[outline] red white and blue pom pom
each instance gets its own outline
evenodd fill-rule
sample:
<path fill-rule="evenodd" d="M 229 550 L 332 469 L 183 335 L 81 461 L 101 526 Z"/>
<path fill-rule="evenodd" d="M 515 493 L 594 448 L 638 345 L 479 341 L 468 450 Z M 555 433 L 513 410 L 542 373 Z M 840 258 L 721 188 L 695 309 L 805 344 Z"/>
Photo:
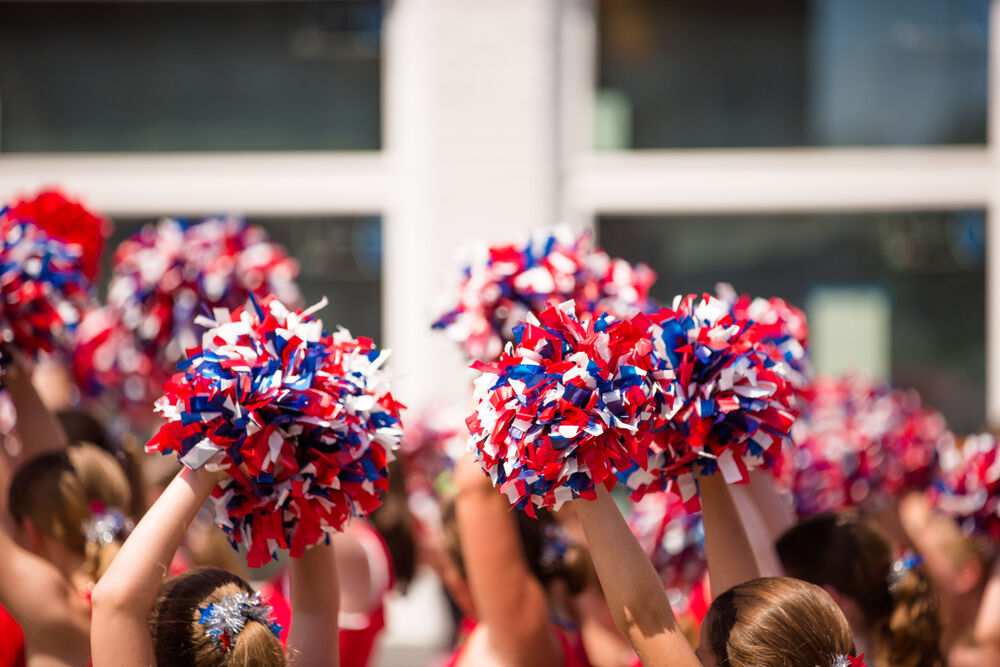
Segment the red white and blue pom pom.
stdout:
<path fill-rule="evenodd" d="M 110 220 L 95 214 L 76 201 L 70 200 L 59 190 L 44 190 L 31 199 L 22 199 L 11 205 L 8 214 L 11 218 L 23 222 L 29 222 L 45 231 L 50 238 L 70 246 L 79 248 L 81 270 L 89 281 L 94 282 L 98 274 L 104 243 L 112 230 L 112 224 Z"/>
<path fill-rule="evenodd" d="M 115 252 L 106 311 L 88 323 L 86 337 L 81 340 L 75 363 L 75 374 L 83 387 L 114 390 L 124 406 L 149 403 L 156 395 L 145 390 L 160 386 L 184 357 L 184 351 L 198 345 L 204 328 L 195 322 L 196 316 L 220 307 L 230 311 L 242 305 L 250 295 L 275 294 L 283 303 L 298 304 L 300 295 L 293 281 L 299 267 L 280 247 L 268 241 L 264 231 L 237 218 L 208 218 L 193 225 L 169 219 L 145 227 L 118 246 Z M 98 360 L 87 355 L 101 350 L 106 354 Z"/>
<path fill-rule="evenodd" d="M 683 609 L 693 589 L 700 584 L 707 571 L 702 514 L 689 512 L 684 506 L 679 497 L 671 493 L 650 493 L 632 505 L 628 518 L 628 524 L 640 545 L 650 559 L 661 579 L 674 607 Z"/>
<path fill-rule="evenodd" d="M 217 520 L 235 545 L 245 543 L 251 567 L 268 562 L 279 549 L 288 549 L 293 557 L 342 528 L 354 516 L 366 516 L 380 504 L 380 494 L 387 489 L 387 465 L 402 435 L 398 404 L 391 396 L 382 366 L 389 352 L 377 350 L 370 339 L 353 339 L 345 329 L 330 335 L 323 332 L 321 322 L 312 318 L 312 310 L 292 312 L 271 295 L 231 314 L 217 309 L 214 321 L 201 321 L 208 329 L 203 336 L 203 345 L 194 351 L 165 386 L 155 410 L 167 421 L 147 446 L 147 451 L 176 452 L 181 462 L 196 469 L 217 455 L 232 478 L 213 490 Z"/>
<path fill-rule="evenodd" d="M 11 344 L 30 358 L 34 358 L 41 352 L 50 353 L 71 348 L 72 333 L 91 298 L 91 284 L 82 270 L 81 247 L 55 239 L 32 222 L 15 219 L 6 209 L 0 211 L 0 318 L 0 333 L 4 342 Z"/>
<path fill-rule="evenodd" d="M 444 330 L 462 346 L 469 358 L 484 361 L 493 361 L 502 352 L 505 342 L 513 339 L 513 327 L 530 313 L 538 314 L 546 308 L 571 299 L 576 303 L 577 315 L 609 313 L 619 320 L 642 310 L 651 310 L 649 290 L 656 277 L 652 269 L 645 265 L 631 266 L 622 260 L 611 260 L 604 251 L 594 247 L 591 235 L 587 232 L 576 235 L 564 228 L 541 231 L 527 240 L 481 249 L 465 267 L 451 306 L 432 326 Z"/>
<path fill-rule="evenodd" d="M 981 434 L 966 437 L 960 446 L 953 440 L 940 448 L 940 473 L 928 490 L 928 495 L 934 506 L 957 521 L 966 534 L 985 536 L 994 541 L 1000 540 L 1000 447 L 992 434 Z"/>
<path fill-rule="evenodd" d="M 535 507 L 558 508 L 564 501 L 579 497 L 593 498 L 597 485 L 614 486 L 614 467 L 633 465 L 632 455 L 644 454 L 644 447 L 635 437 L 650 405 L 654 384 L 644 365 L 651 344 L 632 320 L 613 322 L 607 317 L 577 320 L 575 303 L 567 302 L 532 316 L 514 330 L 514 341 L 494 364 L 475 362 L 472 367 L 482 372 L 475 382 L 476 412 L 467 419 L 470 450 L 492 481 L 512 503 L 534 517 Z"/>
<path fill-rule="evenodd" d="M 940 413 L 923 406 L 917 392 L 893 390 L 887 383 L 877 383 L 855 375 L 849 375 L 839 378 L 818 378 L 804 393 L 803 412 L 792 431 L 795 446 L 792 486 L 797 512 L 801 517 L 863 505 L 884 504 L 911 490 L 923 490 L 930 483 L 936 464 L 937 450 L 952 438 Z"/>
<path fill-rule="evenodd" d="M 807 386 L 812 376 L 808 355 L 808 327 L 805 315 L 801 310 L 776 297 L 765 299 L 759 297 L 751 299 L 749 295 L 738 295 L 731 285 L 719 282 L 716 287 L 718 298 L 727 304 L 734 319 L 738 321 L 751 320 L 759 331 L 761 344 L 767 349 L 771 360 L 788 365 L 788 370 L 784 374 L 798 390 Z"/>
<path fill-rule="evenodd" d="M 726 303 L 706 294 L 699 299 L 694 296 L 676 297 L 673 306 L 652 316 L 648 331 L 652 344 L 651 364 L 660 389 L 655 395 L 655 417 L 647 424 L 654 436 L 647 465 L 620 470 L 619 477 L 633 492 L 634 500 L 651 491 L 670 490 L 674 484 L 690 510 L 698 507 L 693 472 L 712 474 L 719 470 L 730 484 L 745 481 L 749 470 L 764 464 L 775 465 L 795 418 L 793 390 L 786 377 L 787 366 L 774 362 L 762 340 L 762 331 L 748 320 L 734 320 Z"/>

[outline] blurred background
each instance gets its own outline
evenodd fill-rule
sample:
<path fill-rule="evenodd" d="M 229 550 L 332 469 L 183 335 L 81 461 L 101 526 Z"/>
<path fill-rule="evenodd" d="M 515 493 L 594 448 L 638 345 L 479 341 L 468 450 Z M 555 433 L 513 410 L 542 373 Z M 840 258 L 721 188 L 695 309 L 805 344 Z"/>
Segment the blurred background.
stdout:
<path fill-rule="evenodd" d="M 413 408 L 443 399 L 465 407 L 469 381 L 457 348 L 429 329 L 442 288 L 456 272 L 455 252 L 469 241 L 498 240 L 557 222 L 592 228 L 610 254 L 648 263 L 660 274 L 653 296 L 668 301 L 676 293 L 711 291 L 720 280 L 753 295 L 782 297 L 808 312 L 814 365 L 821 373 L 854 369 L 915 389 L 961 433 L 1000 423 L 1000 246 L 992 242 L 1000 216 L 1000 97 L 991 81 L 1000 71 L 1000 13 L 991 0 L 715 0 L 330 0 L 323 2 L 185 2 L 0 2 L 0 201 L 54 184 L 115 219 L 115 242 L 158 217 L 240 213 L 262 226 L 302 264 L 300 283 L 308 301 L 331 298 L 323 319 L 393 348 L 398 397 Z M 404 610 L 394 625 L 384 664 L 421 664 L 417 647 L 447 641 L 446 632 Z"/>

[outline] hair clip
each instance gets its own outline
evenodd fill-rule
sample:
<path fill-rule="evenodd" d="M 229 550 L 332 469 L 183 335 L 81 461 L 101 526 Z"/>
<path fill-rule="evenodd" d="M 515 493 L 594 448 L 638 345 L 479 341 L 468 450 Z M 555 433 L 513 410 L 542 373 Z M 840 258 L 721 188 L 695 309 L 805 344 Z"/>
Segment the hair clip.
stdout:
<path fill-rule="evenodd" d="M 833 658 L 830 667 L 866 667 L 863 660 L 864 654 L 856 657 L 843 654 L 833 656 Z"/>
<path fill-rule="evenodd" d="M 259 593 L 249 594 L 244 592 L 226 596 L 216 603 L 212 603 L 198 609 L 200 613 L 198 624 L 206 626 L 205 632 L 212 640 L 216 647 L 226 652 L 232 649 L 237 637 L 245 626 L 248 620 L 254 620 L 268 627 L 277 638 L 283 628 L 271 619 L 273 611 L 270 605 L 262 601 Z"/>
<path fill-rule="evenodd" d="M 93 515 L 82 521 L 82 530 L 88 543 L 95 543 L 103 546 L 128 536 L 134 526 L 133 520 L 117 509 L 104 510 L 102 505 L 97 504 L 101 509 L 95 509 Z M 96 506 L 92 503 L 92 508 Z"/>
<path fill-rule="evenodd" d="M 911 550 L 904 550 L 901 556 L 892 561 L 888 577 L 888 584 L 890 592 L 894 594 L 898 591 L 903 579 L 910 570 L 923 562 L 922 558 Z"/>

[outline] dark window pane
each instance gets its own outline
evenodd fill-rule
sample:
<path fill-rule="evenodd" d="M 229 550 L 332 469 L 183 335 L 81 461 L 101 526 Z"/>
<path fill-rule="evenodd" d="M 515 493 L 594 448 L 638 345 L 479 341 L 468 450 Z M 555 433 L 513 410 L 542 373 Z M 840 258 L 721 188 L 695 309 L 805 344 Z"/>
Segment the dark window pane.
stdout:
<path fill-rule="evenodd" d="M 380 0 L 336 0 L 325 2 L 0 2 L 0 150 L 10 152 L 99 151 L 362 150 L 380 147 L 380 55 L 381 5 Z"/>
<path fill-rule="evenodd" d="M 816 349 L 822 330 L 819 317 L 830 312 L 850 313 L 838 326 L 855 330 L 870 323 L 871 300 L 865 297 L 874 293 L 876 309 L 884 303 L 886 369 L 896 387 L 917 389 L 927 403 L 943 411 L 954 429 L 967 432 L 981 428 L 985 420 L 985 220 L 983 211 L 926 213 L 874 213 L 764 216 L 734 216 L 604 217 L 599 222 L 600 241 L 610 254 L 648 263 L 660 274 L 653 296 L 668 303 L 675 294 L 713 292 L 717 281 L 729 282 L 740 292 L 758 296 L 779 296 L 806 310 L 813 328 L 813 358 L 836 356 L 853 361 L 860 353 L 847 342 L 829 335 L 821 337 L 823 349 Z M 844 295 L 862 295 L 858 321 L 850 320 L 853 310 L 830 310 L 829 303 Z"/>
<path fill-rule="evenodd" d="M 766 3 L 719 0 L 707 3 L 652 0 L 600 0 L 600 87 L 597 112 L 599 148 L 736 147 L 818 145 L 912 145 L 982 143 L 986 142 L 988 0 L 926 0 L 918 3 L 893 0 L 776 0 Z"/>
<path fill-rule="evenodd" d="M 249 222 L 265 229 L 271 240 L 283 246 L 301 265 L 297 282 L 302 293 L 305 306 L 310 306 L 326 295 L 330 304 L 318 314 L 326 329 L 333 331 L 338 324 L 348 328 L 353 335 L 371 337 L 381 346 L 381 220 L 377 217 L 353 218 L 248 218 Z M 111 251 L 125 238 L 152 221 L 147 219 L 116 218 L 114 234 L 106 246 L 104 275 L 106 284 L 109 271 Z"/>

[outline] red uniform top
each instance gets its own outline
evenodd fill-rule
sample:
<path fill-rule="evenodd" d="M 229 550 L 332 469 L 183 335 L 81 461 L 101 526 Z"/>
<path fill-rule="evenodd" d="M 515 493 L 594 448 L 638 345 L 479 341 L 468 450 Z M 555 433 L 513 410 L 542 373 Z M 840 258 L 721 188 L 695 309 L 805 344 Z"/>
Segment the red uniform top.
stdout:
<path fill-rule="evenodd" d="M 4 608 L 0 604 L 0 667 L 25 667 L 25 654 L 24 637 L 22 629 Z"/>
<path fill-rule="evenodd" d="M 368 667 L 377 637 L 385 627 L 384 596 L 393 588 L 394 580 L 388 548 L 378 532 L 366 522 L 353 521 L 349 529 L 351 534 L 363 547 L 367 555 L 372 583 L 372 595 L 380 601 L 369 614 L 353 614 L 341 613 L 339 618 L 340 667 Z M 292 620 L 289 578 L 286 569 L 275 579 L 261 586 L 260 592 L 273 608 L 275 621 L 282 627 L 280 638 L 283 645 L 287 642 L 288 629 Z"/>
<path fill-rule="evenodd" d="M 555 634 L 563 654 L 562 667 L 591 667 L 578 629 L 554 619 L 550 621 L 550 625 Z M 445 663 L 444 667 L 457 667 L 466 646 L 462 643 L 452 654 Z M 463 633 L 466 637 L 471 634 L 477 624 L 463 619 L 462 624 Z"/>

